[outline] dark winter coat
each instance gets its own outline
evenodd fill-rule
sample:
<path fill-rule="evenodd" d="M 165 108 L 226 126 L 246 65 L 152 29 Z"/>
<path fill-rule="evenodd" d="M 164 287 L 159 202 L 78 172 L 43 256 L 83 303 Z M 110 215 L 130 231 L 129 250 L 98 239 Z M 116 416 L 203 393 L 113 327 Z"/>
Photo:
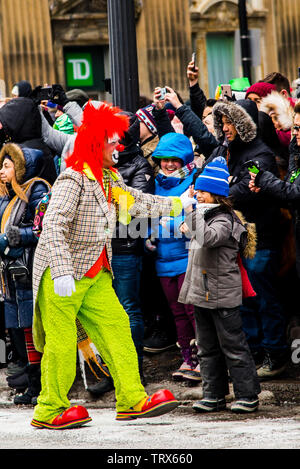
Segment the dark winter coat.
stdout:
<path fill-rule="evenodd" d="M 139 126 L 136 125 L 137 118 L 131 115 L 131 124 L 128 132 L 126 132 L 123 142 L 126 146 L 124 151 L 119 153 L 119 159 L 116 167 L 120 173 L 126 185 L 139 190 L 145 193 L 154 193 L 154 187 L 155 181 L 153 169 L 150 164 L 144 156 L 142 150 L 138 144 L 139 136 Z M 120 231 L 119 222 L 116 227 L 114 238 L 112 240 L 112 251 L 114 255 L 123 254 L 127 254 L 142 255 L 143 251 L 143 238 L 134 238 L 129 235 L 126 238 L 118 236 Z"/>
<path fill-rule="evenodd" d="M 20 251 L 27 254 L 21 258 L 26 260 L 26 266 L 29 272 L 29 277 L 17 277 L 13 278 L 8 271 L 8 265 L 15 261 L 9 255 L 1 257 L 5 265 L 4 277 L 6 288 L 4 307 L 5 313 L 5 323 L 7 328 L 31 327 L 32 323 L 33 311 L 32 280 L 31 280 L 33 256 L 37 240 L 32 231 L 33 221 L 37 204 L 48 191 L 50 187 L 45 181 L 39 179 L 32 184 L 28 203 L 22 217 L 22 221 L 18 229 L 14 227 L 14 234 L 7 235 L 9 239 L 10 246 L 16 250 L 23 247 Z M 35 176 L 42 163 L 43 155 L 41 151 L 27 148 L 22 151 L 26 161 L 24 184 Z M 0 198 L 0 221 L 1 221 L 5 210 L 15 194 L 11 187 L 9 187 L 9 195 Z M 0 160 L 2 161 L 3 156 L 3 147 Z M 15 162 L 18 155 L 11 159 Z"/>
<path fill-rule="evenodd" d="M 202 119 L 204 108 L 205 110 L 206 102 L 207 102 L 206 97 L 203 91 L 200 87 L 198 83 L 197 83 L 189 88 L 190 98 L 190 105 L 193 112 L 201 119 Z"/>
<path fill-rule="evenodd" d="M 284 181 L 275 176 L 275 175 L 268 171 L 261 171 L 256 178 L 255 184 L 261 188 L 261 193 L 266 196 L 270 197 L 280 203 L 281 207 L 289 207 L 292 213 L 295 233 L 296 253 L 296 265 L 299 278 L 300 276 L 300 148 L 297 144 L 295 136 L 290 144 L 290 154 L 288 170 Z"/>
<path fill-rule="evenodd" d="M 40 167 L 38 176 L 46 180 L 52 185 L 56 178 L 56 172 L 52 154 L 48 146 L 42 141 L 41 126 L 41 116 L 38 107 L 30 97 L 21 97 L 13 99 L 4 105 L 0 110 L 0 121 L 3 127 L 0 132 L 0 144 L 10 141 L 21 145 L 25 148 L 31 148 L 43 151 L 43 165 Z"/>

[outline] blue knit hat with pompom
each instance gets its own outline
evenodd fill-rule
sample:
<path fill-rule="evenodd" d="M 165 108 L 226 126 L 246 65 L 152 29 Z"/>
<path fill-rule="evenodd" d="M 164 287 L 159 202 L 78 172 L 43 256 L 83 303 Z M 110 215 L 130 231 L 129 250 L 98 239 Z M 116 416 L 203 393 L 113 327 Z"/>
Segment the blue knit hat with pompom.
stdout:
<path fill-rule="evenodd" d="M 225 158 L 221 157 L 216 157 L 212 162 L 207 164 L 202 172 L 196 180 L 195 185 L 195 190 L 199 190 L 222 196 L 229 196 L 229 184 L 228 180 L 229 176 L 229 173 Z"/>

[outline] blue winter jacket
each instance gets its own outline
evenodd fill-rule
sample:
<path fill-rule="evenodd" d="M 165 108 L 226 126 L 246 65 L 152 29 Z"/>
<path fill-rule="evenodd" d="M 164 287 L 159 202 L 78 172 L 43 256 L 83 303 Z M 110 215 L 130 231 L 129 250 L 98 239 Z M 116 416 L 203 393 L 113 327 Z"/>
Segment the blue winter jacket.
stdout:
<path fill-rule="evenodd" d="M 169 217 L 165 229 L 159 222 L 161 219 L 155 219 L 151 224 L 151 236 L 155 238 L 157 247 L 156 269 L 158 277 L 173 277 L 181 274 L 185 272 L 187 268 L 188 258 L 188 244 L 189 240 L 179 231 L 179 226 L 184 219 L 183 211 L 182 214 L 176 217 Z M 170 133 L 162 137 L 152 156 L 155 159 L 161 158 L 165 155 L 168 157 L 176 157 L 182 160 L 183 167 L 192 162 L 194 157 L 192 145 L 187 137 L 180 134 Z M 155 194 L 162 196 L 179 196 L 185 192 L 193 182 L 193 176 L 197 169 L 193 169 L 186 177 L 182 179 L 164 175 L 160 173 L 156 176 L 155 183 Z"/>

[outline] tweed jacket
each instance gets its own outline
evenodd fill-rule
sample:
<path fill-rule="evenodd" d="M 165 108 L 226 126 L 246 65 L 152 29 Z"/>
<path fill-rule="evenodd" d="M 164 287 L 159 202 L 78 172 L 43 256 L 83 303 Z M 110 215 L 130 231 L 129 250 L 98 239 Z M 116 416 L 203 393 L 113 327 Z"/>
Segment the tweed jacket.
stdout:
<path fill-rule="evenodd" d="M 116 210 L 114 204 L 109 205 L 101 187 L 97 181 L 90 179 L 85 175 L 69 168 L 60 174 L 52 188 L 51 200 L 43 221 L 43 229 L 35 252 L 33 270 L 34 322 L 34 339 L 37 349 L 41 350 L 43 346 L 38 338 L 42 333 L 42 324 L 39 309 L 36 301 L 40 280 L 47 267 L 50 267 L 52 279 L 64 275 L 72 275 L 76 280 L 80 280 L 98 259 L 102 251 L 106 245 L 110 266 L 112 256 L 111 241 L 116 227 Z M 117 173 L 117 181 L 111 177 L 111 187 L 117 186 L 129 192 L 136 201 L 129 211 L 130 215 L 141 218 L 156 217 L 164 215 L 169 215 L 173 208 L 173 199 L 144 193 L 125 185 L 119 173 Z"/>

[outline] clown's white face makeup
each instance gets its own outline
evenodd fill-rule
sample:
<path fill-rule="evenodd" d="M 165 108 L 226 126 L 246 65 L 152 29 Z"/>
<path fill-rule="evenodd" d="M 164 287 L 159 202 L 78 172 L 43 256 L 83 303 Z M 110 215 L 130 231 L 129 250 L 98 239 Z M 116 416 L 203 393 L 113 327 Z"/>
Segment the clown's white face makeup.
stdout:
<path fill-rule="evenodd" d="M 10 159 L 6 158 L 3 161 L 2 167 L 0 170 L 0 178 L 2 183 L 10 183 L 15 175 L 15 169 L 14 164 Z"/>
<path fill-rule="evenodd" d="M 110 140 L 111 144 L 107 141 L 105 142 L 103 152 L 103 168 L 107 169 L 112 166 L 116 164 L 116 161 L 114 161 L 113 154 L 115 152 L 116 148 L 119 144 L 119 140 L 114 139 L 114 141 Z"/>
<path fill-rule="evenodd" d="M 165 158 L 161 159 L 161 169 L 166 176 L 167 174 L 167 176 L 171 174 L 182 167 L 182 161 L 178 158 Z"/>

